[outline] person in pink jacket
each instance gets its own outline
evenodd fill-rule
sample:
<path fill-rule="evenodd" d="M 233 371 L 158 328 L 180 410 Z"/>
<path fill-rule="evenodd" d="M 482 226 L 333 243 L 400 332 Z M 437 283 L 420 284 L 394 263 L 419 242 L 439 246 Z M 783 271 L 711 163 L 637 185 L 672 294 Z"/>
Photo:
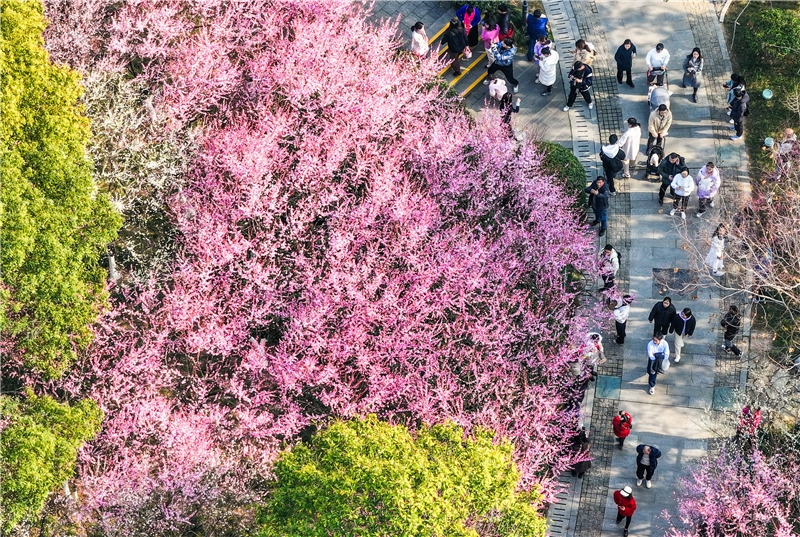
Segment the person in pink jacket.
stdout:
<path fill-rule="evenodd" d="M 491 18 L 487 18 L 484 23 L 481 35 L 488 58 L 487 68 L 493 63 L 494 57 L 491 52 L 493 44 L 499 42 L 499 38 L 500 26 Z"/>
<path fill-rule="evenodd" d="M 696 215 L 699 219 L 706 211 L 708 206 L 713 206 L 713 199 L 719 191 L 721 180 L 719 173 L 719 169 L 715 167 L 714 162 L 709 162 L 701 168 L 695 179 L 699 201 L 699 210 Z"/>

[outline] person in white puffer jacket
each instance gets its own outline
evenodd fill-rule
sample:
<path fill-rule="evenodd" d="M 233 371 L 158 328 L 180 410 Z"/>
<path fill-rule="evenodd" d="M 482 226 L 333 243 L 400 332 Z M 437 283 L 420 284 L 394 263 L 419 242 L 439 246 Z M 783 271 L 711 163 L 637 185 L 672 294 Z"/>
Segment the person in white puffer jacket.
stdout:
<path fill-rule="evenodd" d="M 690 175 L 688 169 L 684 169 L 680 174 L 674 176 L 670 185 L 673 190 L 675 197 L 673 204 L 673 209 L 669 212 L 672 217 L 676 212 L 680 212 L 682 219 L 686 218 L 685 212 L 688 205 L 688 199 L 695 186 L 694 180 Z"/>
<path fill-rule="evenodd" d="M 709 162 L 701 168 L 695 179 L 699 201 L 699 210 L 696 215 L 699 219 L 706 212 L 708 205 L 713 206 L 713 199 L 718 193 L 721 182 L 718 168 L 716 168 L 713 162 Z"/>

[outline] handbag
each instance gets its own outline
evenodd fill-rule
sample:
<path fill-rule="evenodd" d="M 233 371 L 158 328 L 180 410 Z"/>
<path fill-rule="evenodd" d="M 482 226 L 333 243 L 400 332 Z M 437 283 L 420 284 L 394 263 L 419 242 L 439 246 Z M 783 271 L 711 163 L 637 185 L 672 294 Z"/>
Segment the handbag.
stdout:
<path fill-rule="evenodd" d="M 466 46 L 463 52 L 463 56 L 467 59 L 471 59 L 472 57 L 472 52 L 469 46 Z"/>

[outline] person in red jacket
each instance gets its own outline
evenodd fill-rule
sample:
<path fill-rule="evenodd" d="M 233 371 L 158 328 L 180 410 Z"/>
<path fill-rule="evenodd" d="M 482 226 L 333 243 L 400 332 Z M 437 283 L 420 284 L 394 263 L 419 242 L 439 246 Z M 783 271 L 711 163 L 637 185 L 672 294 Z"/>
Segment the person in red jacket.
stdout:
<path fill-rule="evenodd" d="M 627 413 L 619 410 L 618 416 L 614 417 L 613 422 L 612 420 L 613 431 L 618 440 L 618 449 L 622 450 L 625 439 L 630 433 L 632 425 L 632 417 Z"/>
<path fill-rule="evenodd" d="M 623 489 L 615 491 L 613 496 L 615 504 L 618 506 L 618 512 L 616 522 L 618 525 L 624 517 L 626 522 L 623 534 L 624 537 L 628 537 L 628 532 L 632 516 L 636 509 L 636 503 L 632 495 L 632 490 L 630 486 L 625 486 Z"/>

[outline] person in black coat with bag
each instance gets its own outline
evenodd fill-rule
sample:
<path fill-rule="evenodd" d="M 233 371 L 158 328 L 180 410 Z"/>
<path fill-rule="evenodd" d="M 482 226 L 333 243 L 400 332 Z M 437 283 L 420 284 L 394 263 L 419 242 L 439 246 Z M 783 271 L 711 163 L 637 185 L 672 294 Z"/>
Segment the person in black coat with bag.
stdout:
<path fill-rule="evenodd" d="M 617 50 L 614 58 L 617 65 L 617 79 L 619 84 L 623 84 L 623 73 L 626 73 L 626 83 L 633 88 L 634 86 L 631 75 L 633 58 L 636 56 L 636 48 L 633 44 L 630 39 L 626 39 L 622 45 Z"/>
<path fill-rule="evenodd" d="M 584 454 L 590 457 L 591 455 L 591 445 L 589 441 L 585 427 L 582 427 L 579 431 L 573 438 L 571 448 L 576 454 Z M 591 468 L 591 460 L 584 460 L 574 464 L 571 471 L 572 476 L 577 476 L 578 478 L 582 478 L 587 470 Z"/>
<path fill-rule="evenodd" d="M 586 193 L 590 194 L 589 204 L 592 208 L 595 215 L 595 219 L 590 226 L 594 226 L 599 223 L 601 227 L 599 231 L 599 236 L 603 236 L 606 232 L 607 222 L 606 212 L 608 207 L 609 188 L 603 177 L 598 177 L 590 186 L 585 189 Z"/>
<path fill-rule="evenodd" d="M 616 189 L 614 183 L 615 176 L 623 169 L 623 162 L 625 158 L 625 153 L 621 149 L 618 143 L 618 138 L 616 134 L 612 134 L 609 138 L 609 145 L 604 145 L 599 155 L 603 166 L 604 173 L 608 183 L 610 192 L 612 196 L 616 196 Z"/>
<path fill-rule="evenodd" d="M 669 333 L 675 333 L 675 339 L 674 343 L 675 353 L 674 363 L 680 362 L 681 356 L 681 348 L 685 345 L 684 338 L 692 336 L 696 326 L 696 320 L 693 316 L 690 308 L 685 308 L 678 314 L 673 316 L 670 325 Z"/>
<path fill-rule="evenodd" d="M 441 44 L 447 45 L 447 52 L 450 59 L 454 76 L 461 76 L 461 71 L 460 56 L 467 47 L 467 37 L 464 26 L 458 18 L 454 17 L 450 22 L 450 25 L 442 37 Z"/>
<path fill-rule="evenodd" d="M 676 313 L 676 309 L 672 302 L 670 297 L 666 297 L 661 301 L 656 303 L 651 310 L 648 318 L 649 322 L 654 323 L 654 329 L 653 334 L 659 333 L 663 334 L 667 334 L 673 318 Z"/>

